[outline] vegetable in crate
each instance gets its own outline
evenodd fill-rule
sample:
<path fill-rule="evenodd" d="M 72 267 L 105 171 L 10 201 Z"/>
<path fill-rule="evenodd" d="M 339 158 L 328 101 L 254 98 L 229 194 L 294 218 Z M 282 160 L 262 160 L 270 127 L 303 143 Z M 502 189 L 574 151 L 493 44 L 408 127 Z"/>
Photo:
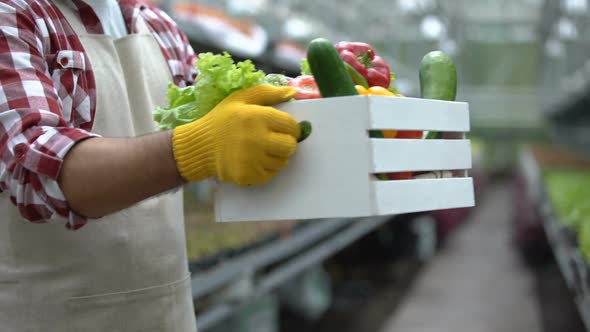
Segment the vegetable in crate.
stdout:
<path fill-rule="evenodd" d="M 399 97 L 403 97 L 403 95 L 393 92 L 380 86 L 370 87 L 372 88 L 366 89 L 358 84 L 356 88 L 360 95 L 375 95 L 382 96 Z M 384 130 L 382 134 L 381 138 L 422 138 L 422 131 L 406 131 Z M 387 173 L 379 177 L 380 179 L 399 180 L 405 180 L 413 178 L 413 172 L 400 172 L 396 173 Z"/>
<path fill-rule="evenodd" d="M 320 98 L 322 97 L 319 90 L 317 85 L 313 76 L 309 75 L 301 75 L 289 81 L 287 85 L 293 87 L 297 90 L 297 94 L 295 96 L 295 100 L 314 99 Z"/>
<path fill-rule="evenodd" d="M 287 86 L 291 79 L 288 77 L 284 75 L 280 74 L 274 74 L 270 73 L 272 74 L 267 74 L 264 79 L 264 83 L 276 86 Z"/>
<path fill-rule="evenodd" d="M 366 88 L 370 88 L 365 78 L 348 63 L 344 62 L 345 67 L 347 70 L 355 85 L 360 85 Z M 302 59 L 300 67 L 301 71 L 301 75 L 313 75 L 308 62 L 306 58 Z M 392 82 L 395 78 L 395 74 L 391 73 Z"/>
<path fill-rule="evenodd" d="M 421 97 L 427 99 L 433 99 L 450 101 L 454 101 L 456 97 L 457 85 L 457 77 L 455 65 L 453 61 L 448 55 L 441 51 L 432 51 L 425 55 L 422 60 L 420 66 L 419 75 L 421 91 Z M 430 139 L 441 138 L 441 133 L 434 131 L 430 131 L 425 138 Z"/>
<path fill-rule="evenodd" d="M 355 87 L 359 93 L 359 94 L 364 95 L 372 95 L 385 96 L 400 97 L 404 97 L 401 94 L 390 91 L 390 90 L 380 86 L 373 86 L 369 88 L 366 88 L 360 85 L 356 85 Z"/>
<path fill-rule="evenodd" d="M 359 85 L 355 86 L 360 95 L 371 95 L 384 96 L 399 97 L 403 95 L 395 93 L 391 92 L 391 91 L 380 86 L 371 87 L 367 89 Z M 398 132 L 394 130 L 383 130 L 381 138 L 396 138 Z"/>
<path fill-rule="evenodd" d="M 301 60 L 300 68 L 301 72 L 301 75 L 313 75 L 311 71 L 311 69 L 309 65 L 309 62 L 305 58 Z"/>
<path fill-rule="evenodd" d="M 350 76 L 355 84 L 361 86 L 365 88 L 369 88 L 369 85 L 366 79 L 356 70 L 349 64 L 345 62 L 344 63 L 346 68 Z"/>
<path fill-rule="evenodd" d="M 375 95 L 384 96 L 399 97 L 403 97 L 403 95 L 396 93 L 384 88 L 379 86 L 371 87 L 367 89 L 357 84 L 356 88 L 360 95 Z M 384 138 L 403 138 L 422 139 L 422 131 L 410 131 L 406 130 L 404 131 L 386 130 L 382 132 Z"/>
<path fill-rule="evenodd" d="M 373 87 L 368 89 L 360 85 L 356 85 L 355 87 L 357 91 L 361 95 L 382 95 L 391 96 L 394 94 L 389 91 L 380 87 Z M 369 134 L 371 138 L 394 138 L 396 134 L 396 131 L 371 130 Z M 387 176 L 383 175 L 378 178 L 385 180 Z"/>
<path fill-rule="evenodd" d="M 397 134 L 396 138 L 398 138 L 403 139 L 401 138 L 410 139 L 422 139 L 423 137 L 423 133 L 422 131 L 414 130 L 405 130 L 403 131 L 398 131 Z"/>
<path fill-rule="evenodd" d="M 358 95 L 353 82 L 348 72 L 335 47 L 328 39 L 318 38 L 311 41 L 307 50 L 307 61 L 320 91 L 321 95 L 325 98 L 343 96 Z"/>
<path fill-rule="evenodd" d="M 356 95 L 359 94 L 356 89 L 353 81 L 344 63 L 340 57 L 335 47 L 328 39 L 318 38 L 311 41 L 307 51 L 307 59 L 302 61 L 302 73 L 311 72 L 320 91 L 322 97 L 327 98 L 332 97 Z M 370 131 L 370 137 L 383 137 L 381 131 Z M 377 175 L 378 178 L 385 179 L 383 175 Z"/>
<path fill-rule="evenodd" d="M 368 44 L 360 42 L 348 42 L 344 41 L 336 44 L 336 48 L 342 60 L 353 68 L 357 72 L 365 78 L 369 87 L 376 86 L 380 86 L 385 88 L 389 88 L 391 81 L 391 74 L 389 66 L 382 57 L 376 55 L 374 49 Z"/>

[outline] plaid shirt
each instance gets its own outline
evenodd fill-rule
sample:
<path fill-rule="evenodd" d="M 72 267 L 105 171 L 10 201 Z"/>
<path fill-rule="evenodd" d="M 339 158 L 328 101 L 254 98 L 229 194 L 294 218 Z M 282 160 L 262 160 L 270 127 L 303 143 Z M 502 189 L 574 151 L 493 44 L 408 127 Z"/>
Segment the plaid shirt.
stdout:
<path fill-rule="evenodd" d="M 85 224 L 87 220 L 71 211 L 57 182 L 57 178 L 65 155 L 76 142 L 95 135 L 91 133 L 96 103 L 95 82 L 90 62 L 79 39 L 56 6 L 49 0 L 0 0 L 0 189 L 1 195 L 9 195 L 23 217 L 32 223 L 63 222 L 70 229 L 77 229 Z M 185 36 L 165 13 L 138 0 L 120 0 L 120 6 L 129 32 L 137 32 L 135 25 L 137 18 L 141 15 L 157 41 L 173 75 L 175 83 L 182 86 L 193 83 L 195 75 L 194 63 L 195 55 Z M 93 9 L 81 0 L 72 0 L 88 33 L 103 34 L 103 28 Z"/>

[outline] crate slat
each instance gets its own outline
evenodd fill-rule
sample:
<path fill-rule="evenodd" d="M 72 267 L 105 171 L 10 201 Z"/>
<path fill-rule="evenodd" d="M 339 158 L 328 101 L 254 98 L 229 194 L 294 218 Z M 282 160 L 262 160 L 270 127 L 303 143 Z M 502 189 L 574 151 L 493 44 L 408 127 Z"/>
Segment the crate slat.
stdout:
<path fill-rule="evenodd" d="M 370 104 L 369 108 L 370 116 L 369 129 L 376 129 L 415 130 L 428 130 L 454 132 L 467 132 L 470 130 L 469 113 L 468 103 L 408 98 L 373 97 L 368 99 Z"/>
<path fill-rule="evenodd" d="M 439 140 L 405 139 L 372 139 L 370 143 L 372 147 L 373 159 L 372 172 L 377 173 L 413 171 L 452 170 L 461 170 L 472 168 L 470 140 Z"/>
<path fill-rule="evenodd" d="M 381 215 L 386 214 L 392 214 L 407 213 L 423 211 L 465 207 L 473 207 L 475 203 L 472 178 L 451 178 L 447 179 L 434 179 L 412 180 L 388 181 L 374 181 L 377 209 L 377 213 Z"/>

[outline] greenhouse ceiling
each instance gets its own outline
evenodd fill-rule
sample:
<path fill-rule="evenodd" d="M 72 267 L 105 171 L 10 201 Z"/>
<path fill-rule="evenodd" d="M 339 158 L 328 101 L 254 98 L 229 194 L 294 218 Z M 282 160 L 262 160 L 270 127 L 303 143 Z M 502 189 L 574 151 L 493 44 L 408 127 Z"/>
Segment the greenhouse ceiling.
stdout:
<path fill-rule="evenodd" d="M 298 42 L 304 47 L 314 37 L 324 37 L 334 41 L 345 40 L 365 41 L 371 44 L 394 65 L 401 76 L 413 74 L 423 54 L 433 49 L 441 49 L 456 58 L 461 72 L 462 82 L 469 85 L 528 86 L 549 80 L 553 82 L 579 69 L 589 57 L 590 43 L 589 0 L 373 0 L 369 1 L 333 0 L 312 1 L 306 0 L 170 0 L 169 3 L 190 2 L 217 7 L 237 18 L 252 19 L 265 28 L 270 40 L 286 39 Z M 514 75 L 516 68 L 519 75 Z"/>

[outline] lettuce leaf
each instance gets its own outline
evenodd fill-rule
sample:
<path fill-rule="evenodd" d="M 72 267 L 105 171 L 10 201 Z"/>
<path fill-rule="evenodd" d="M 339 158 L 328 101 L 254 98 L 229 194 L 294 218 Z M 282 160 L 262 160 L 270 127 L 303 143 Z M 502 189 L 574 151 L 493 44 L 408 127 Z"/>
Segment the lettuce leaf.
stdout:
<path fill-rule="evenodd" d="M 395 81 L 396 77 L 394 73 L 392 72 L 390 72 L 390 86 L 388 88 L 389 91 L 397 94 L 398 92 L 397 88 L 395 87 L 393 82 Z"/>
<path fill-rule="evenodd" d="M 305 58 L 301 60 L 300 68 L 301 72 L 301 75 L 312 75 L 312 73 L 308 60 Z"/>
<path fill-rule="evenodd" d="M 230 55 L 226 51 L 221 55 L 217 55 L 210 53 L 199 54 L 199 59 L 195 64 L 200 73 L 195 83 L 195 97 L 198 102 L 198 108 L 202 111 L 206 113 L 212 109 L 228 95 L 237 90 L 245 89 L 262 83 L 265 76 L 264 72 L 256 69 L 252 62 L 248 60 L 235 64 Z"/>
<path fill-rule="evenodd" d="M 264 78 L 264 83 L 276 86 L 285 86 L 289 83 L 290 79 L 290 78 L 284 75 L 280 74 L 271 74 L 273 73 L 266 75 L 265 80 Z"/>
<path fill-rule="evenodd" d="M 172 108 L 157 108 L 154 114 L 154 120 L 158 123 L 158 127 L 163 130 L 173 129 L 178 126 L 192 122 L 197 119 L 205 115 L 198 110 L 196 102 L 192 101 Z"/>
<path fill-rule="evenodd" d="M 176 107 L 190 102 L 194 102 L 194 86 L 190 86 L 183 88 L 179 87 L 174 84 L 170 82 L 168 85 L 168 90 L 166 98 L 170 103 L 170 107 Z"/>
<path fill-rule="evenodd" d="M 166 97 L 168 103 L 168 107 L 160 107 L 155 110 L 153 116 L 160 129 L 172 129 L 180 125 L 192 122 L 204 116 L 232 92 L 264 83 L 265 73 L 256 69 L 251 60 L 235 63 L 229 53 L 225 52 L 222 54 L 200 53 L 195 65 L 199 72 L 194 86 L 182 88 L 170 83 Z"/>

